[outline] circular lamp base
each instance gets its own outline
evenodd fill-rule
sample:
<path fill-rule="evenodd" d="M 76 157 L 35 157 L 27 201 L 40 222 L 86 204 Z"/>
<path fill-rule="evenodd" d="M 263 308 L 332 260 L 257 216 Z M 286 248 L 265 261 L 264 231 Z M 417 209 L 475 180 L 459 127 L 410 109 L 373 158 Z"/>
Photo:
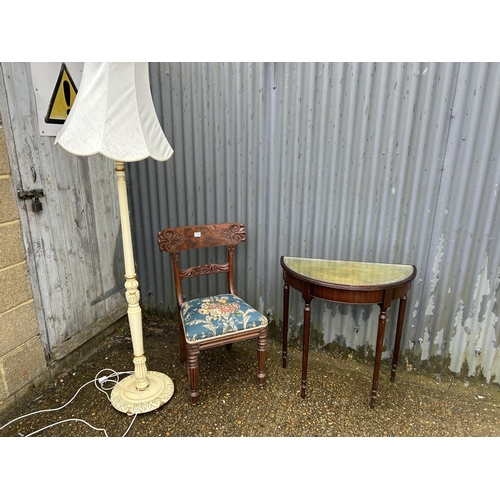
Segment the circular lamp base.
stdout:
<path fill-rule="evenodd" d="M 171 379 L 166 375 L 159 372 L 149 371 L 147 377 L 149 381 L 149 387 L 139 392 L 136 387 L 136 375 L 131 375 L 125 378 L 116 385 L 111 394 L 111 402 L 114 408 L 129 415 L 144 413 L 155 410 L 167 402 L 173 394 L 174 390 L 174 385 Z"/>

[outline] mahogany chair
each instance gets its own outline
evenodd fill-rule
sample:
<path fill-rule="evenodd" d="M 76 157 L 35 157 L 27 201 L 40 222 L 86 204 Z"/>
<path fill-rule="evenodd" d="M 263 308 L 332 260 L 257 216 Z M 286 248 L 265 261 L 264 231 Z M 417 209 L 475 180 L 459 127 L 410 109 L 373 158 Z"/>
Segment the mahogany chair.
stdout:
<path fill-rule="evenodd" d="M 191 403 L 196 406 L 198 395 L 198 359 L 200 351 L 224 345 L 229 349 L 232 343 L 257 337 L 257 355 L 258 365 L 257 378 L 259 386 L 263 388 L 265 375 L 264 369 L 267 345 L 267 318 L 236 295 L 234 277 L 234 252 L 236 245 L 246 240 L 245 224 L 235 223 L 221 223 L 204 225 L 167 228 L 157 234 L 160 251 L 168 251 L 172 257 L 176 297 L 179 315 L 180 333 L 180 358 L 183 363 L 187 356 L 187 364 Z M 185 300 L 182 287 L 183 281 L 190 278 L 219 273 L 227 273 L 227 293 Z M 193 266 L 185 269 L 180 268 L 179 255 L 181 251 L 220 246 L 227 246 L 227 262 L 220 264 L 205 264 Z"/>

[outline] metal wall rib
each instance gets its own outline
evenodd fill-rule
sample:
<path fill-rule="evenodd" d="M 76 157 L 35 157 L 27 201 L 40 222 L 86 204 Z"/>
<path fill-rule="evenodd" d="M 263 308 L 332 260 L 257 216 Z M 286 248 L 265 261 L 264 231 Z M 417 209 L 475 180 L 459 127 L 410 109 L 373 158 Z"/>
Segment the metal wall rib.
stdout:
<path fill-rule="evenodd" d="M 489 381 L 500 376 L 496 296 L 499 282 L 497 214 L 498 210 L 499 112 L 499 64 L 419 63 L 150 63 L 151 83 L 155 105 L 167 137 L 175 151 L 172 159 L 162 165 L 150 160 L 128 167 L 139 276 L 144 306 L 158 311 L 175 311 L 170 258 L 158 252 L 155 233 L 167 226 L 236 220 L 247 224 L 248 238 L 237 254 L 239 292 L 278 323 L 282 320 L 282 281 L 279 259 L 282 255 L 416 264 L 418 273 L 409 297 L 402 352 L 410 361 L 438 369 L 482 374 Z M 313 326 L 318 344 L 333 342 L 369 352 L 374 348 L 378 307 L 341 306 L 318 301 L 312 307 Z M 298 293 L 291 292 L 292 333 L 299 331 L 303 306 Z M 395 324 L 395 310 L 389 310 L 385 356 L 389 355 Z M 192 287 L 192 294 L 209 292 L 207 284 Z"/>

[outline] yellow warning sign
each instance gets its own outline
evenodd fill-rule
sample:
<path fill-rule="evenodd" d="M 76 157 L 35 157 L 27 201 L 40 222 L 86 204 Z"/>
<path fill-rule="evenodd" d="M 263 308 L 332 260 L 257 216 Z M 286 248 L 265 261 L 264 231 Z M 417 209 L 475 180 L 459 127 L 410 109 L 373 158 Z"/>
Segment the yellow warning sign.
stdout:
<path fill-rule="evenodd" d="M 45 118 L 45 123 L 63 124 L 65 121 L 70 111 L 77 94 L 77 89 L 65 64 L 66 63 L 62 63 L 60 71 L 51 99 Z"/>

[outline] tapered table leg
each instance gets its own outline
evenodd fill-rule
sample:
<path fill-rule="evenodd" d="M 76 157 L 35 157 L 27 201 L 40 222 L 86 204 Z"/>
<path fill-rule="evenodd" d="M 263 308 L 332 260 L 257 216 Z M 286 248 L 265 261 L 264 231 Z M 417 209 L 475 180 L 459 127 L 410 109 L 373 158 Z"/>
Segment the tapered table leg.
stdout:
<path fill-rule="evenodd" d="M 379 317 L 378 329 L 376 345 L 375 360 L 373 377 L 371 394 L 370 407 L 374 408 L 377 396 L 379 375 L 380 369 L 384 335 L 385 331 L 386 317 L 386 312 L 387 308 L 380 304 L 381 310 Z"/>
<path fill-rule="evenodd" d="M 301 393 L 301 397 L 305 398 L 306 387 L 307 379 L 308 355 L 309 342 L 310 330 L 310 317 L 311 313 L 310 302 L 306 300 L 304 309 L 303 340 L 302 365 Z"/>
<path fill-rule="evenodd" d="M 285 368 L 287 363 L 287 352 L 288 334 L 289 312 L 289 285 L 285 280 L 284 285 L 284 289 L 283 312 L 283 332 L 282 355 L 282 367 Z"/>
<path fill-rule="evenodd" d="M 395 379 L 401 340 L 407 301 L 407 296 L 403 296 L 400 300 L 397 326 L 395 342 L 394 346 L 390 381 L 394 382 Z"/>

